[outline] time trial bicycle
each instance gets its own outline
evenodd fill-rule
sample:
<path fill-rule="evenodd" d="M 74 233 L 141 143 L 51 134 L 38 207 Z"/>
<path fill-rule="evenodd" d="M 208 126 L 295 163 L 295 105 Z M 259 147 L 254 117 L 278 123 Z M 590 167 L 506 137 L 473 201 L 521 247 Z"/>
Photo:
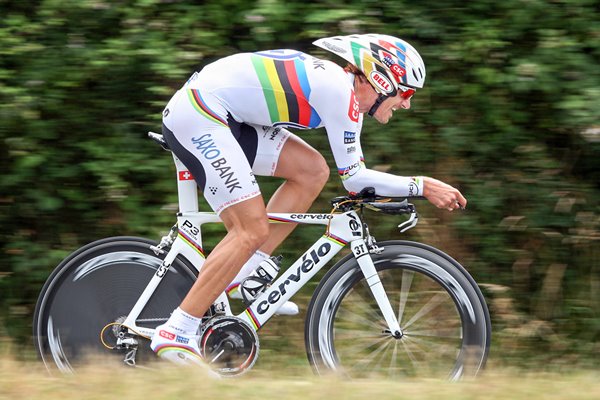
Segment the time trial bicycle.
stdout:
<path fill-rule="evenodd" d="M 222 293 L 205 316 L 199 332 L 200 349 L 205 360 L 219 375 L 234 376 L 246 372 L 254 365 L 259 353 L 259 331 L 281 306 L 295 294 L 348 244 L 352 251 L 341 259 L 324 275 L 312 296 L 305 319 L 305 344 L 308 360 L 317 375 L 333 371 L 352 377 L 379 376 L 444 376 L 453 380 L 477 374 L 485 365 L 491 341 L 491 323 L 484 297 L 475 281 L 461 265 L 447 254 L 429 245 L 401 240 L 375 242 L 364 219 L 364 210 L 370 210 L 390 215 L 407 215 L 409 219 L 398 225 L 403 233 L 418 223 L 416 208 L 408 200 L 377 196 L 371 188 L 358 194 L 334 198 L 332 213 L 268 213 L 269 222 L 325 226 L 324 234 L 239 314 L 234 316 L 226 293 Z M 202 242 L 202 225 L 221 222 L 216 214 L 198 211 L 198 193 L 196 184 L 181 161 L 173 154 L 177 171 L 179 203 L 176 225 L 157 243 L 147 239 L 132 237 L 115 237 L 98 240 L 75 251 L 56 267 L 41 290 L 34 314 L 33 330 L 36 349 L 47 368 L 67 372 L 75 371 L 92 354 L 106 354 L 113 360 L 130 366 L 147 367 L 157 359 L 149 346 L 155 327 L 165 322 L 193 285 L 206 257 Z M 149 136 L 169 150 L 161 135 L 150 132 Z"/>

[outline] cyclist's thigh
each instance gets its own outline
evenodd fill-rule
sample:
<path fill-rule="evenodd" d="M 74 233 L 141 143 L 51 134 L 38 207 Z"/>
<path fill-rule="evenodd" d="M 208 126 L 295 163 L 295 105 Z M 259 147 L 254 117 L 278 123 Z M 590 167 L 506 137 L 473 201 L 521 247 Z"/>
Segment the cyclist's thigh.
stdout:
<path fill-rule="evenodd" d="M 256 175 L 263 176 L 276 176 L 276 172 L 282 151 L 290 138 L 300 139 L 288 130 L 281 127 L 275 127 L 250 124 L 242 124 L 240 139 L 240 143 L 246 153 L 253 171 Z"/>
<path fill-rule="evenodd" d="M 163 114 L 163 131 L 166 139 L 173 152 L 188 168 L 201 188 L 208 203 L 217 213 L 234 204 L 260 195 L 260 191 L 245 154 L 229 127 L 226 117 L 227 113 L 212 96 L 201 93 L 197 90 L 181 89 L 169 103 Z"/>
<path fill-rule="evenodd" d="M 321 153 L 315 149 L 298 136 L 291 134 L 281 150 L 276 168 L 273 174 L 274 176 L 309 184 L 313 181 L 306 177 L 310 177 L 320 180 L 329 178 L 329 168 L 326 161 Z"/>
<path fill-rule="evenodd" d="M 280 156 L 286 144 L 290 138 L 298 138 L 293 133 L 281 127 L 257 126 L 258 138 L 257 154 L 252 167 L 255 174 L 263 176 L 276 176 L 277 167 L 280 161 Z"/>
<path fill-rule="evenodd" d="M 328 170 L 326 162 L 321 154 L 315 149 L 298 136 L 283 128 L 279 127 L 260 126 L 249 124 L 246 126 L 256 132 L 256 150 L 251 161 L 252 169 L 256 175 L 267 176 L 274 176 L 289 179 L 293 179 L 301 176 L 303 180 L 307 175 L 313 173 L 317 174 L 321 172 L 320 169 Z"/>
<path fill-rule="evenodd" d="M 290 138 L 300 141 L 302 140 L 295 135 L 282 127 L 276 127 L 266 126 L 248 123 L 241 123 L 229 118 L 230 128 L 243 150 L 254 174 L 261 176 L 276 176 L 276 170 L 280 160 L 280 156 L 287 143 Z"/>

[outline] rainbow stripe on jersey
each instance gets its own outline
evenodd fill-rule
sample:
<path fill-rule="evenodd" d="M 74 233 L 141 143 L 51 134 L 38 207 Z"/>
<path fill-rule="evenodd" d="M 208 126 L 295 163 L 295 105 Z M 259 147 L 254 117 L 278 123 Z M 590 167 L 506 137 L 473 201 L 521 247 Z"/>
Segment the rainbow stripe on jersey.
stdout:
<path fill-rule="evenodd" d="M 271 121 L 274 125 L 278 124 L 312 128 L 318 127 L 321 121 L 320 117 L 308 101 L 311 91 L 304 63 L 300 58 L 276 59 L 252 53 L 251 59 L 264 93 Z"/>
<path fill-rule="evenodd" d="M 210 120 L 226 127 L 228 126 L 227 122 L 220 117 L 217 113 L 210 109 L 203 99 L 198 89 L 187 89 L 187 93 L 190 101 L 195 110 L 205 117 Z"/>
<path fill-rule="evenodd" d="M 357 173 L 360 169 L 365 168 L 365 161 L 364 156 L 361 155 L 359 161 L 354 164 L 347 167 L 342 168 L 338 168 L 338 174 L 339 174 L 342 181 L 344 181 L 348 179 Z"/>

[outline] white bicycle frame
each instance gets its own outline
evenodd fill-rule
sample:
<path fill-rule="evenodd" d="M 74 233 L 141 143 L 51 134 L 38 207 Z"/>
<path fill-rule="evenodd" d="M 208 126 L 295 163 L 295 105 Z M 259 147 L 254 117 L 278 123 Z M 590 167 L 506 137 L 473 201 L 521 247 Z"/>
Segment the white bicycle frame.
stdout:
<path fill-rule="evenodd" d="M 247 309 L 237 316 L 245 321 L 257 331 L 273 316 L 277 309 L 295 294 L 348 243 L 366 279 L 391 333 L 395 335 L 401 335 L 399 324 L 373 263 L 364 236 L 362 223 L 357 213 L 352 210 L 343 213 L 331 214 L 297 213 L 278 213 L 268 214 L 270 223 L 291 223 L 327 225 L 326 232 L 265 291 L 259 295 Z M 181 161 L 173 154 L 177 172 L 179 207 L 180 211 L 177 216 L 177 235 L 162 263 L 123 323 L 130 331 L 151 337 L 154 333 L 154 329 L 137 326 L 136 321 L 143 309 L 176 258 L 180 253 L 200 272 L 206 258 L 202 245 L 201 229 L 203 224 L 222 222 L 215 213 L 198 212 L 198 194 L 196 182 Z M 227 295 L 223 292 L 215 302 L 226 315 L 232 315 Z"/>

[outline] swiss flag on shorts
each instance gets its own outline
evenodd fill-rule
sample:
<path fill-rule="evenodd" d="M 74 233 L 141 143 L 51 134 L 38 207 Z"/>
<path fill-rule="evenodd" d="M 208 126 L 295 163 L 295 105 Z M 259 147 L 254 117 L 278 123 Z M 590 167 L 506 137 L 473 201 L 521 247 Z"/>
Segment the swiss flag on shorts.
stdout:
<path fill-rule="evenodd" d="M 179 180 L 182 181 L 188 180 L 192 180 L 194 179 L 192 175 L 189 171 L 185 170 L 187 171 L 179 171 Z"/>

